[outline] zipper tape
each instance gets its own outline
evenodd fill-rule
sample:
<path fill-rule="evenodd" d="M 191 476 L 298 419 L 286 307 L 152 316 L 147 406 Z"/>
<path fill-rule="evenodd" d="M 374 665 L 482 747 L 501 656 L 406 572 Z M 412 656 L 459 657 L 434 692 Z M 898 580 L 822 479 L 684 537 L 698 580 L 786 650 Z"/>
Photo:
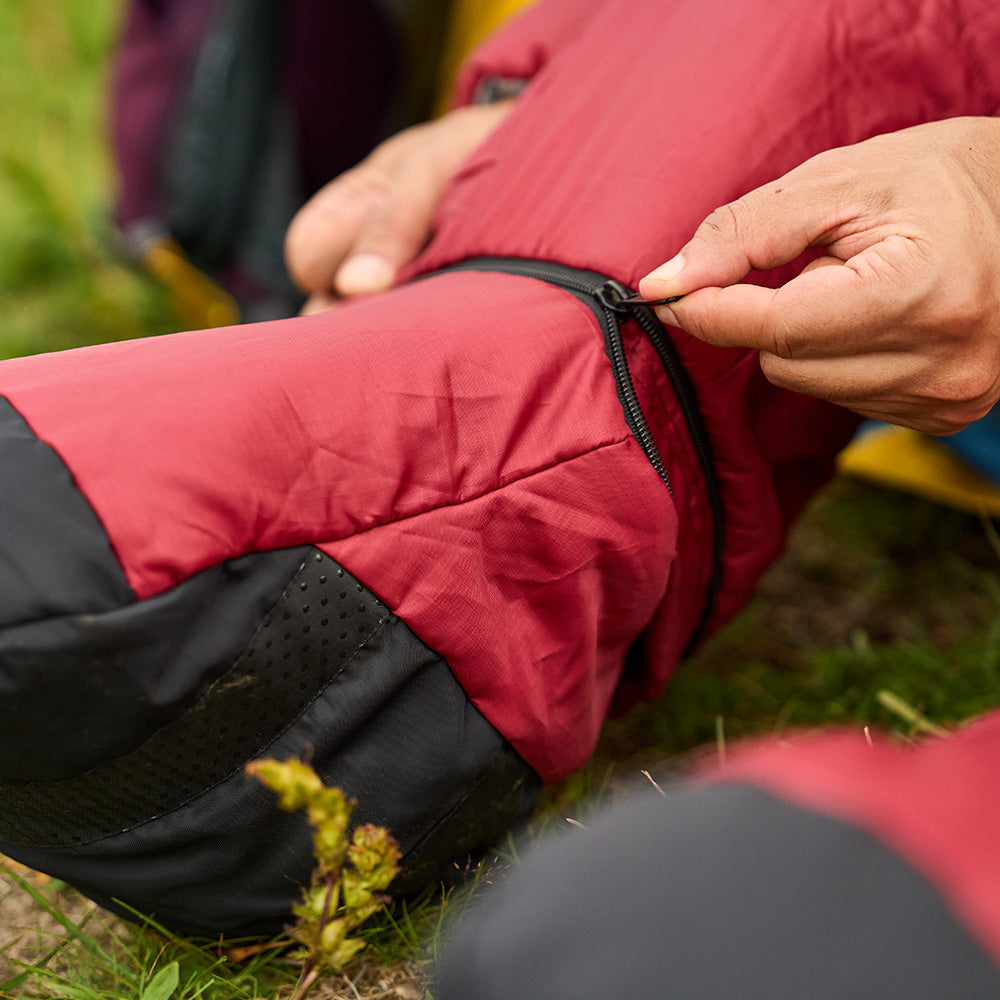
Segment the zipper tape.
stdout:
<path fill-rule="evenodd" d="M 654 347 L 669 378 L 686 424 L 704 479 L 713 528 L 712 563 L 701 616 L 685 648 L 683 656 L 689 656 L 698 645 L 714 612 L 722 575 L 725 524 L 721 490 L 708 435 L 698 403 L 696 390 L 667 332 L 651 308 L 630 289 L 604 274 L 544 260 L 501 257 L 479 257 L 465 260 L 419 277 L 424 278 L 437 274 L 468 270 L 505 273 L 542 280 L 569 291 L 591 308 L 599 322 L 604 335 L 606 350 L 613 372 L 618 396 L 628 426 L 672 496 L 673 488 L 661 454 L 650 430 L 634 387 L 623 342 L 621 327 L 624 322 L 634 320 Z"/>

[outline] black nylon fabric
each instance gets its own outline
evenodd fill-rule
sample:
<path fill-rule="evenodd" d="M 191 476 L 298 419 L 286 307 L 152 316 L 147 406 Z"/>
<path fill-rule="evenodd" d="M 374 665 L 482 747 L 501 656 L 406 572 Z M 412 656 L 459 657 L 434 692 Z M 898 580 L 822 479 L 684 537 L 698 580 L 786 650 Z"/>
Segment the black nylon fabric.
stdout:
<path fill-rule="evenodd" d="M 0 733 L 0 781 L 9 785 L 72 778 L 135 750 L 154 733 L 189 709 L 243 652 L 264 617 L 311 551 L 308 546 L 244 556 L 204 571 L 158 596 L 97 613 L 67 614 L 0 629 Z M 8 817 L 26 820 L 26 810 L 18 804 L 19 789 L 0 786 L 0 797 L 6 803 L 0 814 L 0 834 Z M 76 550 L 63 549 L 59 556 L 69 576 L 82 558 Z M 57 797 L 72 814 L 80 814 L 80 804 L 67 801 L 64 794 Z M 49 545 L 36 533 L 34 551 L 49 552 Z M 56 825 L 59 821 L 39 804 Z"/>
<path fill-rule="evenodd" d="M 673 790 L 664 797 L 652 793 L 541 847 L 490 896 L 484 895 L 449 944 L 435 996 L 443 1000 L 603 1000 L 614 997 L 652 997 L 675 1000 L 940 1000 L 944 997 L 987 1000 L 1000 996 L 1000 973 L 921 876 L 874 839 L 842 822 L 798 809 L 752 787 L 735 785 Z"/>
<path fill-rule="evenodd" d="M 244 776 L 241 766 L 253 756 L 300 756 L 310 760 L 322 776 L 359 801 L 353 820 L 387 825 L 407 855 L 398 888 L 415 888 L 434 878 L 451 857 L 486 843 L 530 807 L 541 782 L 470 702 L 445 662 L 362 587 L 332 561 L 314 550 L 264 620 L 231 674 L 223 677 L 185 717 L 153 736 L 134 756 L 149 772 L 108 764 L 83 777 L 84 787 L 61 799 L 58 781 L 0 791 L 0 803 L 7 829 L 23 824 L 19 812 L 31 812 L 33 823 L 48 816 L 48 830 L 36 830 L 33 843 L 0 840 L 0 852 L 68 881 L 110 909 L 118 898 L 181 933 L 201 935 L 267 933 L 280 929 L 312 868 L 310 835 L 304 818 L 279 812 L 273 794 Z M 352 600 L 343 620 L 336 609 L 335 637 L 351 644 L 343 659 L 335 641 L 328 668 L 302 648 L 304 638 L 315 637 L 314 651 L 324 650 L 322 617 L 333 619 L 317 585 L 320 574 Z M 291 692 L 306 684 L 301 703 L 274 696 L 278 709 L 261 723 L 257 701 L 241 697 L 251 685 L 288 671 Z M 216 743 L 221 722 L 244 738 L 216 760 L 199 747 Z M 161 809 L 158 796 L 165 787 L 175 797 L 172 805 Z M 94 823 L 105 823 L 105 835 L 94 837 Z M 215 701 L 224 707 L 221 715 L 209 707 Z M 30 799 L 45 796 L 42 809 Z M 163 750 L 175 757 L 166 767 Z M 137 823 L 137 807 L 148 817 Z"/>
<path fill-rule="evenodd" d="M 56 451 L 41 441 L 7 399 L 0 397 L 0 622 L 0 627 L 71 613 L 103 613 L 135 601 L 135 595 L 127 581 L 100 522 Z M 0 675 L 0 692 L 6 685 Z"/>

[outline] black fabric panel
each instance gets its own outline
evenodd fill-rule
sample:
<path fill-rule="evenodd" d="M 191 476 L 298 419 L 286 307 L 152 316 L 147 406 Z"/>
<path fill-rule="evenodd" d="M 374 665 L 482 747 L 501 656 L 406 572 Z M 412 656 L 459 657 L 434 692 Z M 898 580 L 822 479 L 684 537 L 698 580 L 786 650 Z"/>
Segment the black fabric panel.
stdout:
<path fill-rule="evenodd" d="M 462 796 L 407 853 L 402 870 L 393 884 L 394 891 L 403 893 L 417 891 L 433 883 L 454 881 L 457 870 L 460 874 L 481 855 L 483 847 L 493 844 L 496 837 L 530 814 L 541 788 L 541 781 L 510 745 L 504 742 L 493 761 L 464 792 Z"/>
<path fill-rule="evenodd" d="M 541 847 L 494 892 L 482 898 L 449 943 L 435 996 L 443 1000 L 606 1000 L 612 997 L 654 997 L 670 1000 L 885 1000 L 889 998 L 986 1000 L 1000 996 L 1000 973 L 921 877 L 871 837 L 843 823 L 797 809 L 749 786 L 685 788 L 662 797 L 652 792 L 591 824 L 587 831 L 573 830 Z"/>
<path fill-rule="evenodd" d="M 112 550 L 105 531 L 88 502 L 79 491 L 68 469 L 54 450 L 40 441 L 7 399 L 0 397 L 0 612 L 0 627 L 68 613 L 109 611 L 136 599 Z"/>
<path fill-rule="evenodd" d="M 263 618 L 312 550 L 304 547 L 248 555 L 210 568 L 158 596 L 101 613 L 73 614 L 0 629 L 0 782 L 4 805 L 0 812 L 0 833 L 12 837 L 42 835 L 47 826 L 64 831 L 63 814 L 73 815 L 75 828 L 98 806 L 123 815 L 106 793 L 95 799 L 95 782 L 75 777 L 135 750 L 159 729 L 181 716 L 240 657 Z M 147 761 L 121 777 L 128 795 L 134 796 L 145 775 L 155 772 L 160 796 L 166 776 Z M 54 790 L 23 788 L 24 782 L 49 782 L 69 778 L 68 784 Z"/>
<path fill-rule="evenodd" d="M 136 768 L 125 783 L 118 767 L 97 768 L 80 794 L 60 798 L 59 782 L 27 788 L 17 804 L 0 788 L 0 801 L 8 830 L 23 810 L 37 823 L 49 816 L 49 843 L 17 843 L 6 833 L 0 851 L 65 879 L 109 908 L 118 898 L 181 932 L 210 935 L 276 931 L 281 927 L 313 865 L 309 832 L 303 817 L 279 812 L 273 794 L 242 774 L 242 763 L 256 756 L 303 756 L 327 779 L 360 801 L 353 820 L 388 825 L 407 854 L 401 885 L 411 888 L 436 874 L 450 857 L 488 842 L 530 807 L 541 782 L 470 702 L 443 659 L 421 643 L 411 631 L 332 561 L 314 552 L 242 656 L 238 672 L 220 680 L 223 714 L 193 709 L 172 735 L 169 726 L 156 736 L 163 755 L 147 756 L 147 781 Z M 335 608 L 334 655 L 326 667 L 305 648 L 325 650 L 322 617 L 331 618 L 317 576 L 339 581 L 331 596 L 348 595 L 350 609 Z M 286 697 L 260 682 L 287 672 L 295 693 L 305 675 L 314 682 L 302 704 L 285 719 Z M 220 774 L 200 747 L 218 742 L 220 724 L 250 738 L 227 748 Z M 182 789 L 185 779 L 201 792 L 157 813 L 159 789 Z M 265 691 L 278 708 L 259 724 L 254 692 Z M 73 844 L 83 831 L 92 834 L 95 815 L 109 825 L 105 837 Z M 156 814 L 127 830 L 136 798 Z M 341 661 L 341 632 L 352 645 Z M 268 739 L 258 742 L 262 725 L 274 727 Z"/>

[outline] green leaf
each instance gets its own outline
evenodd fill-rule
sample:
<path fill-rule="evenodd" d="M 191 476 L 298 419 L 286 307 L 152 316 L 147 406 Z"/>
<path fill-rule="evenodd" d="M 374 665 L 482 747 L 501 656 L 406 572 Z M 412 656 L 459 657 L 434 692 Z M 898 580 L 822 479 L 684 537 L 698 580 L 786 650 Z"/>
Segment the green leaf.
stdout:
<path fill-rule="evenodd" d="M 168 1000 L 173 995 L 179 984 L 179 962 L 173 961 L 159 971 L 148 984 L 143 991 L 141 1000 Z"/>

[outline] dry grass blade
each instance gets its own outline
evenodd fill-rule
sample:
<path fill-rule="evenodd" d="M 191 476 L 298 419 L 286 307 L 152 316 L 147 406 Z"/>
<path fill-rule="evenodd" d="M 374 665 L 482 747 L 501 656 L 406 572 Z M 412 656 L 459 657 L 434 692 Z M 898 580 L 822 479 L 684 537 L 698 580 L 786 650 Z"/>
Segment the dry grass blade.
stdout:
<path fill-rule="evenodd" d="M 948 730 L 932 722 L 907 702 L 893 692 L 883 688 L 877 692 L 877 700 L 884 707 L 911 725 L 915 732 L 920 732 L 938 737 L 947 737 L 951 735 Z"/>

